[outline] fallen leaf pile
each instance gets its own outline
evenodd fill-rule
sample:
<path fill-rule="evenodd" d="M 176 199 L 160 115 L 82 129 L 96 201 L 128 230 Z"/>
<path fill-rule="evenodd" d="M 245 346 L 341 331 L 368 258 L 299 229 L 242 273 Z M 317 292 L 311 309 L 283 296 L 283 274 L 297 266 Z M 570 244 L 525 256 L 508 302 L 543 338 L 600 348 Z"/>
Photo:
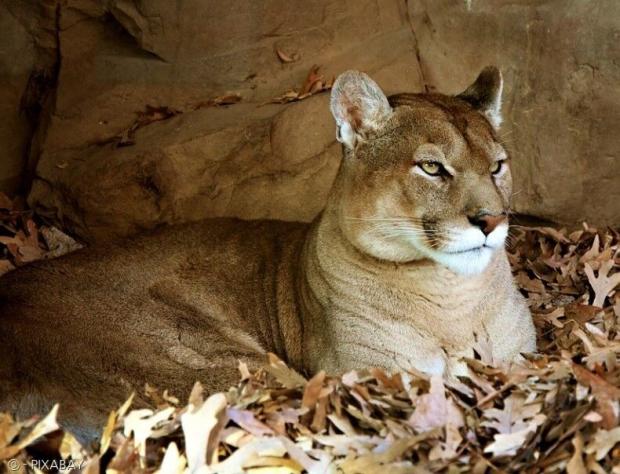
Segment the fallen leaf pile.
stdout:
<path fill-rule="evenodd" d="M 41 259 L 57 257 L 81 248 L 83 246 L 55 227 L 46 225 L 38 226 L 34 219 L 32 211 L 27 209 L 23 200 L 19 198 L 11 199 L 4 194 L 0 192 L 0 275 L 12 270 L 18 266 Z"/>
<path fill-rule="evenodd" d="M 469 375 L 453 381 L 413 372 L 390 375 L 379 369 L 347 373 L 335 378 L 321 372 L 308 380 L 272 355 L 264 368 L 252 374 L 240 361 L 240 383 L 226 393 L 205 395 L 197 383 L 184 407 L 171 395 L 146 387 L 154 408 L 130 411 L 131 399 L 111 415 L 97 447 L 82 447 L 72 435 L 57 429 L 56 409 L 41 421 L 15 421 L 8 415 L 0 416 L 0 460 L 10 469 L 9 462 L 26 464 L 44 456 L 56 466 L 78 465 L 84 472 L 237 473 L 302 473 L 389 474 L 439 472 L 454 473 L 517 472 L 620 473 L 620 427 L 618 422 L 620 393 L 620 337 L 618 333 L 620 310 L 619 233 L 586 227 L 571 233 L 550 228 L 516 229 L 509 255 L 519 285 L 528 299 L 538 331 L 540 353 L 527 355 L 522 365 L 510 369 L 492 366 L 492 352 L 481 342 L 475 357 L 467 360 Z"/>
<path fill-rule="evenodd" d="M 315 65 L 309 71 L 304 81 L 299 89 L 292 89 L 279 96 L 272 99 L 270 103 L 285 103 L 299 101 L 318 93 L 326 91 L 331 89 L 335 78 L 325 79 L 323 75 L 319 73 L 319 66 Z M 279 58 L 285 62 L 290 62 L 283 60 L 281 55 L 279 53 Z"/>

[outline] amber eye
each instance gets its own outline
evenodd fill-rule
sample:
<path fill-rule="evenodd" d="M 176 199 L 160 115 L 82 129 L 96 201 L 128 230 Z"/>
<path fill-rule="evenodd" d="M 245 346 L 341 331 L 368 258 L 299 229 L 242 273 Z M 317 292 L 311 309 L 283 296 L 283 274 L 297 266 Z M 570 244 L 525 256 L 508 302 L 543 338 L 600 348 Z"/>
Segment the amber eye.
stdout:
<path fill-rule="evenodd" d="M 431 176 L 439 176 L 442 172 L 443 168 L 441 164 L 437 162 L 431 161 L 426 162 L 422 162 L 417 164 L 425 173 Z"/>
<path fill-rule="evenodd" d="M 504 161 L 495 161 L 491 166 L 490 170 L 493 175 L 495 175 L 499 174 L 502 171 L 504 164 L 505 166 Z"/>

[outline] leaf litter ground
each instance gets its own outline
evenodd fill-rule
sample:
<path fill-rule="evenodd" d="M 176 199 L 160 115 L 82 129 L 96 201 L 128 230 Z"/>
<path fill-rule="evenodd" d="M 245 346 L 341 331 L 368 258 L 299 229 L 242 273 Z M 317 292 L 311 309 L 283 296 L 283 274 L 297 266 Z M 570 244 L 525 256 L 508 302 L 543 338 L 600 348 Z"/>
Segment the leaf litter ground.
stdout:
<path fill-rule="evenodd" d="M 531 308 L 538 333 L 538 354 L 527 354 L 524 364 L 510 368 L 497 366 L 486 341 L 479 341 L 474 358 L 467 360 L 469 375 L 458 380 L 446 380 L 416 372 L 389 374 L 375 367 L 334 377 L 321 372 L 308 380 L 271 354 L 263 369 L 251 374 L 243 362 L 239 363 L 240 383 L 225 393 L 205 395 L 197 382 L 186 405 L 168 393 L 146 386 L 145 393 L 152 402 L 152 409 L 131 410 L 131 399 L 111 413 L 98 444 L 85 447 L 56 423 L 57 406 L 45 417 L 17 421 L 9 414 L 0 414 L 0 471 L 69 471 L 76 467 L 87 473 L 109 472 L 214 473 L 306 473 L 385 474 L 441 472 L 517 472 L 620 473 L 620 437 L 619 414 L 620 390 L 620 336 L 618 332 L 620 312 L 619 232 L 585 226 L 573 232 L 546 227 L 514 229 L 509 254 L 515 277 Z M 57 242 L 47 241 L 31 217 L 1 196 L 2 254 L 0 262 L 6 269 L 73 249 L 76 244 L 55 230 Z"/>

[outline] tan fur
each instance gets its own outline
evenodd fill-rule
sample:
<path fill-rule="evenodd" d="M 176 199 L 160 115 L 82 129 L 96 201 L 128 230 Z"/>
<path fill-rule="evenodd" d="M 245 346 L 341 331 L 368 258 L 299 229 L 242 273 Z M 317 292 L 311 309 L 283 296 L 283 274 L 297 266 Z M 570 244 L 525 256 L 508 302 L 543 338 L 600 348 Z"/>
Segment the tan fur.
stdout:
<path fill-rule="evenodd" d="M 528 308 L 514 286 L 504 248 L 497 248 L 482 271 L 461 275 L 424 254 L 426 248 L 438 251 L 450 244 L 452 229 L 472 229 L 468 217 L 482 210 L 499 216 L 507 207 L 511 191 L 509 170 L 498 180 L 488 173 L 495 156 L 506 153 L 487 120 L 467 102 L 457 98 L 405 94 L 394 97 L 367 121 L 355 111 L 355 125 L 348 132 L 343 163 L 324 212 L 311 224 L 214 220 L 168 228 L 130 240 L 87 249 L 50 262 L 40 262 L 0 278 L 0 408 L 29 412 L 45 410 L 53 401 L 62 401 L 62 417 L 89 437 L 108 409 L 146 382 L 184 395 L 197 378 L 211 390 L 221 390 L 237 380 L 237 359 L 260 365 L 267 351 L 274 352 L 297 368 L 310 373 L 321 369 L 336 372 L 373 365 L 397 371 L 413 367 L 433 373 L 460 373 L 460 356 L 471 356 L 476 339 L 487 339 L 497 360 L 511 361 L 522 351 L 535 351 L 534 331 Z M 420 174 L 415 162 L 426 154 L 437 154 L 456 175 L 448 181 L 433 181 Z M 336 117 L 340 127 L 349 119 L 346 114 Z M 339 100 L 337 83 L 333 98 Z"/>

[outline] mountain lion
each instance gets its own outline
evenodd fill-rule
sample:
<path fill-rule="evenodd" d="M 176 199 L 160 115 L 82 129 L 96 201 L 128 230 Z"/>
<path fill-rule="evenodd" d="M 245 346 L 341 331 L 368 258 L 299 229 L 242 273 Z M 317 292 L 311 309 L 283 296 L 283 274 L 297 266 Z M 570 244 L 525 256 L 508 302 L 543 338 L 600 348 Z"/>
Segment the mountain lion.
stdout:
<path fill-rule="evenodd" d="M 477 339 L 487 339 L 496 361 L 511 361 L 535 349 L 535 333 L 528 307 L 514 285 L 504 247 L 511 182 L 508 154 L 495 132 L 500 123 L 501 75 L 496 68 L 486 68 L 465 92 L 455 97 L 437 94 L 399 94 L 388 98 L 366 74 L 347 71 L 334 82 L 330 103 L 345 156 L 324 211 L 310 224 L 217 219 L 162 229 L 125 241 L 90 248 L 52 261 L 44 261 L 17 270 L 0 279 L 0 409 L 21 413 L 42 412 L 54 402 L 61 401 L 61 420 L 91 435 L 113 404 L 123 401 L 132 389 L 141 390 L 145 382 L 182 394 L 197 380 L 201 380 L 209 390 L 221 390 L 238 381 L 237 360 L 262 365 L 265 353 L 271 351 L 307 374 L 323 369 L 334 373 L 375 365 L 395 372 L 413 367 L 429 373 L 452 375 L 462 372 L 461 356 L 472 356 Z"/>

